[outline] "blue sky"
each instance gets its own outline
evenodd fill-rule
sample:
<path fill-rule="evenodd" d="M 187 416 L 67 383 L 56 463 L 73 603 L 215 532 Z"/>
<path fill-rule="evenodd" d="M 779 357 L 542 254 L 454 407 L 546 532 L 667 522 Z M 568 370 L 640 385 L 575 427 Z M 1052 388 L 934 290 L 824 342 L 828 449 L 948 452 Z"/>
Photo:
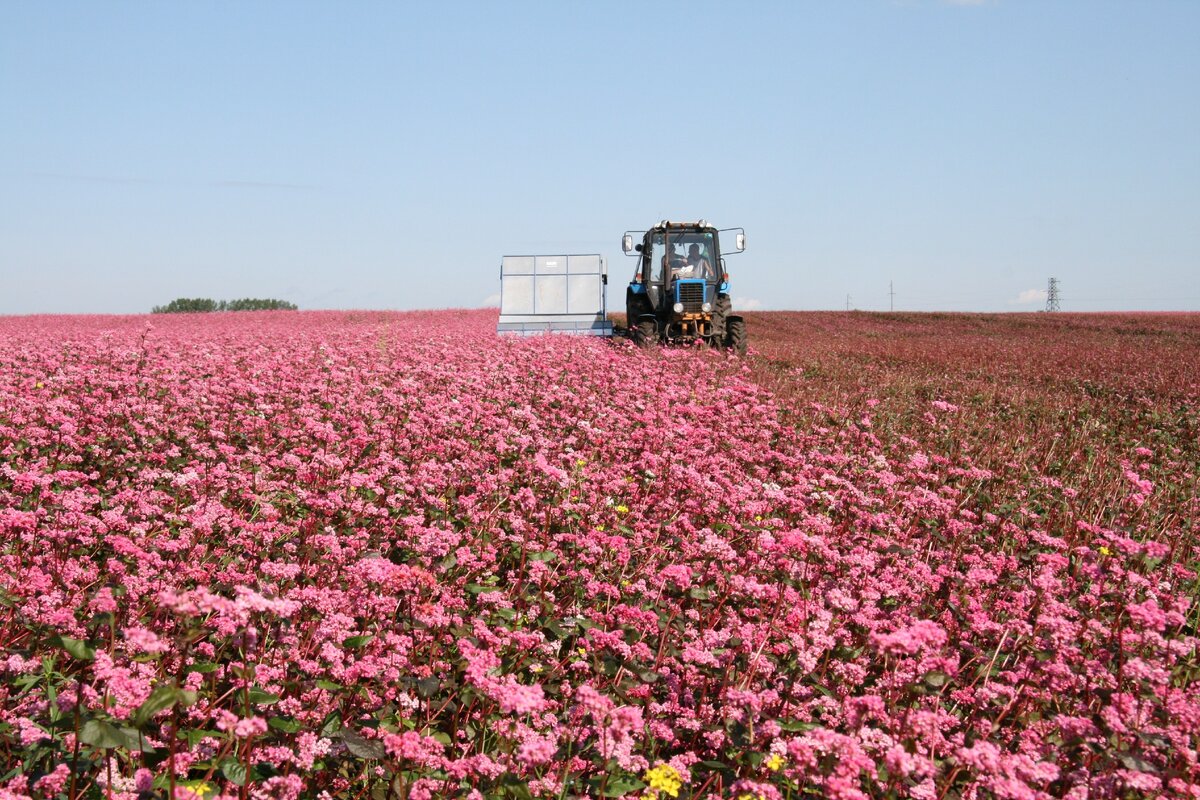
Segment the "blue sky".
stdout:
<path fill-rule="evenodd" d="M 177 296 L 280 297 L 310 308 L 432 308 L 494 304 L 502 254 L 598 252 L 609 258 L 610 306 L 619 310 L 632 264 L 619 250 L 620 234 L 664 219 L 698 219 L 747 229 L 748 250 L 729 260 L 736 306 L 780 309 L 862 308 L 887 310 L 891 280 L 897 310 L 1031 310 L 1041 307 L 1048 277 L 1060 279 L 1064 310 L 1200 309 L 1200 2 L 853 0 L 820 2 L 390 3 L 224 2 L 0 3 L 0 314 L 146 311 Z"/>

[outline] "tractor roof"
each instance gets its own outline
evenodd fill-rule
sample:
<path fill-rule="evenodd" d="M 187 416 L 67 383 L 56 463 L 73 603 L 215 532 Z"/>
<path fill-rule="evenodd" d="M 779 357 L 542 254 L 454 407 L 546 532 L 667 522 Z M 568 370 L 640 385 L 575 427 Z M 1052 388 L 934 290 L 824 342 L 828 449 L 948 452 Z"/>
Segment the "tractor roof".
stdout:
<path fill-rule="evenodd" d="M 693 222 L 662 220 L 650 230 L 657 231 L 676 230 L 680 229 L 695 230 L 709 230 L 714 228 L 705 220 L 701 219 Z"/>

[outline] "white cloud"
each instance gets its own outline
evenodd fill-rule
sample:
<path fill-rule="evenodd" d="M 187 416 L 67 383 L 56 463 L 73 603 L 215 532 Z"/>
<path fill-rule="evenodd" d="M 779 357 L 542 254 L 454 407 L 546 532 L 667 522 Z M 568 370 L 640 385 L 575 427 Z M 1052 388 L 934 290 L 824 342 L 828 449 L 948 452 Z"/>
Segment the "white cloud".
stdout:
<path fill-rule="evenodd" d="M 740 297 L 735 297 L 731 299 L 735 311 L 746 311 L 761 310 L 763 307 L 762 301 L 754 298 Z"/>
<path fill-rule="evenodd" d="M 488 296 L 481 301 L 480 307 L 499 307 L 501 300 L 501 296 L 499 293 L 495 293 Z"/>
<path fill-rule="evenodd" d="M 1045 302 L 1048 290 L 1042 289 L 1028 289 L 1020 292 L 1016 300 L 1010 301 L 1012 304 L 1025 305 Z"/>

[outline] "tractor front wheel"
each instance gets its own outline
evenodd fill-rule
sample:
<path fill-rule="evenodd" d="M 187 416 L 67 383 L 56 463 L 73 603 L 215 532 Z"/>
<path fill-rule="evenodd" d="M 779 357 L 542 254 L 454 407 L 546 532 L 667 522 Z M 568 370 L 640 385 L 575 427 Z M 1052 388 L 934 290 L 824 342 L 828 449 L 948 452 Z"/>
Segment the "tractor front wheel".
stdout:
<path fill-rule="evenodd" d="M 726 327 L 726 347 L 735 351 L 740 355 L 746 355 L 748 344 L 748 339 L 744 320 L 737 318 L 727 320 Z"/>
<path fill-rule="evenodd" d="M 714 343 L 718 345 L 723 344 L 727 335 L 726 330 L 726 319 L 732 312 L 732 305 L 729 297 L 725 292 L 718 295 L 712 319 Z"/>
<path fill-rule="evenodd" d="M 654 347 L 658 339 L 657 321 L 653 319 L 643 319 L 638 321 L 634 333 L 634 340 L 638 347 L 647 349 Z"/>

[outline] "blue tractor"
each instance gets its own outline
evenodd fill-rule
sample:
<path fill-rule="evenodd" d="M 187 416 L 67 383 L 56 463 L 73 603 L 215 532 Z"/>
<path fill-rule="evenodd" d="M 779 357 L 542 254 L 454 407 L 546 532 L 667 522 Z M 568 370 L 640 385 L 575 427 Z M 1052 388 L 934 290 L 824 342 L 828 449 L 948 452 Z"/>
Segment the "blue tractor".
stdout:
<path fill-rule="evenodd" d="M 627 326 L 637 344 L 646 348 L 659 344 L 692 343 L 698 341 L 744 354 L 747 347 L 745 322 L 741 316 L 733 313 L 728 291 L 729 277 L 720 246 L 720 235 L 733 234 L 734 247 L 730 254 L 744 252 L 746 235 L 741 228 L 717 230 L 704 220 L 693 222 L 673 222 L 665 220 L 645 232 L 625 232 L 622 244 L 625 254 L 638 257 L 638 267 L 628 287 L 626 300 Z M 635 235 L 640 235 L 641 243 L 635 243 Z"/>

